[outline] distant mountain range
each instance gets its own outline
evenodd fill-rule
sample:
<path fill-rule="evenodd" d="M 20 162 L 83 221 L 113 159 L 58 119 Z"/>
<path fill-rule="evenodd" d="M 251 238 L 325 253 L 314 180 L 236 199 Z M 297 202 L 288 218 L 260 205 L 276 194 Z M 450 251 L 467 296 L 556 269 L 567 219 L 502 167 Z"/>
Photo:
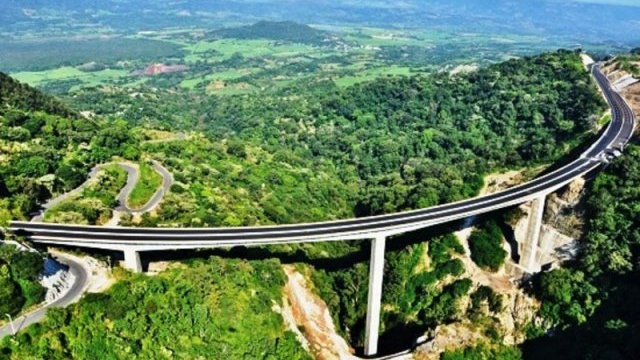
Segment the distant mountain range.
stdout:
<path fill-rule="evenodd" d="M 18 29 L 25 22 L 40 22 L 44 25 L 61 21 L 59 17 L 51 16 L 46 8 L 65 13 L 79 23 L 92 23 L 109 26 L 119 31 L 135 31 L 180 26 L 205 26 L 218 28 L 253 23 L 260 20 L 293 21 L 304 23 L 338 24 L 343 23 L 389 27 L 433 28 L 458 31 L 481 32 L 499 32 L 545 36 L 560 36 L 588 42 L 613 41 L 637 45 L 640 41 L 637 36 L 640 31 L 640 7 L 575 1 L 545 0 L 518 1 L 514 0 L 427 0 L 375 1 L 353 0 L 340 1 L 318 0 L 225 0 L 219 1 L 197 0 L 175 1 L 170 2 L 146 0 L 4 0 L 0 6 L 0 27 L 5 33 Z"/>

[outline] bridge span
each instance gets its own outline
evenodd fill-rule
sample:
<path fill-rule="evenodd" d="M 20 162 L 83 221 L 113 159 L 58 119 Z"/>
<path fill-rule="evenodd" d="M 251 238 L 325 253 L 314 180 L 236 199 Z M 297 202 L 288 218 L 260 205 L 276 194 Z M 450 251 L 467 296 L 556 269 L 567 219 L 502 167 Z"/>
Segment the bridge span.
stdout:
<path fill-rule="evenodd" d="M 532 217 L 526 246 L 530 250 L 522 252 L 526 258 L 521 261 L 527 271 L 534 272 L 540 269 L 531 269 L 539 240 L 545 196 L 565 186 L 575 179 L 595 170 L 612 157 L 620 155 L 632 136 L 635 128 L 634 114 L 626 102 L 614 89 L 598 65 L 593 65 L 590 70 L 612 110 L 612 120 L 600 137 L 578 158 L 556 170 L 523 184 L 499 192 L 461 201 L 428 208 L 385 215 L 345 220 L 290 225 L 224 228 L 140 228 L 69 225 L 13 221 L 8 228 L 15 233 L 24 235 L 36 243 L 122 251 L 125 255 L 125 266 L 134 271 L 141 271 L 140 252 L 148 251 L 270 245 L 277 244 L 366 239 L 371 240 L 371 252 L 368 306 L 365 335 L 365 355 L 376 355 L 380 315 L 385 242 L 388 237 L 517 205 L 533 200 L 535 212 Z"/>

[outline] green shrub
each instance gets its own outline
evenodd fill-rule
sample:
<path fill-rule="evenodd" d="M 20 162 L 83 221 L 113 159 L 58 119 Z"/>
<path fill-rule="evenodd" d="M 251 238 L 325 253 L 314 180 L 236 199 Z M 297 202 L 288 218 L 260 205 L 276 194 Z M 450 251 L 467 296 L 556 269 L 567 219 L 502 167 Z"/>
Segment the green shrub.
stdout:
<path fill-rule="evenodd" d="M 508 254 L 503 247 L 503 235 L 498 225 L 492 220 L 485 222 L 485 223 L 474 230 L 468 240 L 472 259 L 477 265 L 487 270 L 496 271 L 503 265 Z"/>
<path fill-rule="evenodd" d="M 24 299 L 21 295 L 19 285 L 9 277 L 9 271 L 6 265 L 2 265 L 0 268 L 0 314 L 9 314 L 13 315 L 18 313 L 21 309 L 24 303 Z"/>
<path fill-rule="evenodd" d="M 518 348 L 499 345 L 490 346 L 490 345 L 483 344 L 477 346 L 451 351 L 445 351 L 441 356 L 441 360 L 522 360 L 522 355 Z"/>

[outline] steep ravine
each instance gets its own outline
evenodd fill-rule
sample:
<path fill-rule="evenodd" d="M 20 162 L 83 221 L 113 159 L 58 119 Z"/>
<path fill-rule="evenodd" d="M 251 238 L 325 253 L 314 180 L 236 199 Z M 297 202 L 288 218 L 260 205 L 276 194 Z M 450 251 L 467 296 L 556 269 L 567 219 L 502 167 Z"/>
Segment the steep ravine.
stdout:
<path fill-rule="evenodd" d="M 284 308 L 279 310 L 290 330 L 297 334 L 303 346 L 313 354 L 314 358 L 319 360 L 358 359 L 352 355 L 354 351 L 344 339 L 338 334 L 332 318 L 324 301 L 311 290 L 305 277 L 291 265 L 285 265 L 284 269 L 287 279 L 285 289 Z"/>
<path fill-rule="evenodd" d="M 355 359 L 354 352 L 348 343 L 338 334 L 330 313 L 324 301 L 314 293 L 311 282 L 306 279 L 303 273 L 291 265 L 285 265 L 284 269 L 287 279 L 284 296 L 284 308 L 273 309 L 282 314 L 290 330 L 297 334 L 300 341 L 316 359 Z M 463 277 L 471 279 L 474 285 L 470 293 L 480 286 L 487 286 L 502 297 L 503 307 L 500 312 L 491 314 L 484 308 L 483 316 L 495 323 L 500 337 L 504 343 L 509 345 L 518 344 L 525 340 L 525 328 L 528 323 L 537 321 L 535 315 L 540 303 L 524 291 L 520 285 L 522 273 L 518 271 L 511 260 L 497 272 L 486 271 L 479 267 L 471 260 L 467 240 L 473 229 L 473 219 L 469 219 L 461 229 L 455 233 L 465 248 L 465 254 L 457 257 L 463 262 L 465 271 Z M 565 251 L 567 247 L 575 248 L 578 244 L 572 239 L 580 237 L 580 202 L 585 182 L 581 178 L 556 194 L 551 195 L 547 200 L 542 238 L 547 237 L 553 243 L 564 245 L 549 249 L 549 261 L 553 261 L 553 266 L 558 266 L 573 253 Z M 439 359 L 442 352 L 487 342 L 486 327 L 466 314 L 457 321 L 439 326 L 424 336 L 429 340 L 414 351 L 413 359 Z M 487 177 L 483 193 L 492 192 L 521 183 L 538 171 L 513 171 Z M 527 223 L 528 204 L 520 207 L 520 217 L 514 220 L 513 231 L 515 237 L 522 236 L 522 226 Z M 468 308 L 470 301 L 464 301 L 461 306 L 462 311 Z M 509 245 L 505 242 L 505 249 L 510 251 Z"/>
<path fill-rule="evenodd" d="M 468 221 L 464 228 L 455 233 L 466 249 L 466 254 L 460 257 L 465 266 L 465 276 L 469 278 L 477 285 L 487 286 L 503 297 L 504 309 L 493 317 L 499 322 L 500 336 L 504 344 L 510 345 L 519 344 L 525 340 L 525 326 L 532 321 L 537 323 L 536 312 L 540 304 L 519 285 L 524 276 L 517 264 L 509 257 L 505 265 L 495 273 L 481 269 L 471 260 L 467 241 L 473 229 L 472 221 Z M 548 244 L 542 262 L 549 267 L 561 266 L 562 262 L 575 256 L 579 243 L 575 240 L 581 237 L 582 221 L 581 199 L 584 192 L 585 179 L 578 179 L 556 194 L 550 195 L 547 200 L 541 236 L 541 244 Z M 465 317 L 462 321 L 440 326 L 431 334 L 432 340 L 419 348 L 414 355 L 415 359 L 438 360 L 442 352 L 474 345 L 488 340 L 484 328 Z M 504 174 L 488 176 L 483 192 L 491 192 L 515 185 L 522 181 L 522 174 L 517 171 Z M 525 236 L 530 204 L 523 204 L 519 209 L 519 215 L 510 226 L 516 239 Z M 505 240 L 505 250 L 511 250 Z"/>

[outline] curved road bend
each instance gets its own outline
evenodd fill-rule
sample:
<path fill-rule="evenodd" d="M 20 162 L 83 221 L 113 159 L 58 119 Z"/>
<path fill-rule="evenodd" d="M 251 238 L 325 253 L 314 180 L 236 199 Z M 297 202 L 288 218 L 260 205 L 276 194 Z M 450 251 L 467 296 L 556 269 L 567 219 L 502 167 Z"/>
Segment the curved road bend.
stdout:
<path fill-rule="evenodd" d="M 79 299 L 88 285 L 89 274 L 85 268 L 78 262 L 73 259 L 62 254 L 58 254 L 55 259 L 69 267 L 71 274 L 76 278 L 71 287 L 63 296 L 52 302 L 34 311 L 14 319 L 15 330 L 19 331 L 32 324 L 41 321 L 45 316 L 48 309 L 54 307 L 65 307 L 73 303 Z M 12 334 L 11 324 L 9 323 L 0 328 L 0 340 L 4 337 Z"/>
<path fill-rule="evenodd" d="M 158 162 L 154 160 L 152 160 L 153 167 L 155 171 L 159 173 L 162 177 L 162 184 L 147 203 L 142 207 L 133 211 L 136 213 L 143 213 L 148 212 L 152 210 L 159 205 L 160 202 L 171 187 L 173 185 L 174 179 L 171 173 Z"/>
<path fill-rule="evenodd" d="M 117 199 L 119 205 L 114 209 L 118 211 L 131 213 L 132 211 L 126 206 L 127 200 L 130 194 L 138 181 L 139 177 L 139 170 L 136 166 L 123 162 L 117 163 L 121 168 L 127 172 L 127 181 L 125 185 L 118 194 Z"/>
<path fill-rule="evenodd" d="M 148 212 L 152 210 L 159 205 L 165 194 L 168 192 L 174 181 L 172 174 L 158 162 L 152 159 L 153 169 L 162 176 L 162 184 L 146 204 L 144 204 L 141 208 L 135 209 L 131 208 L 127 205 L 130 195 L 140 178 L 139 168 L 123 162 L 117 163 L 127 172 L 128 176 L 127 182 L 120 192 L 117 198 L 118 198 L 119 205 L 115 210 L 131 214 L 140 214 Z"/>
<path fill-rule="evenodd" d="M 89 276 L 87 270 L 78 262 L 71 257 L 60 253 L 55 256 L 57 260 L 63 264 L 68 266 L 71 273 L 74 277 L 74 282 L 64 295 L 58 299 L 25 315 L 20 316 L 13 321 L 16 332 L 24 328 L 43 319 L 48 309 L 52 307 L 65 307 L 76 301 L 81 297 L 88 285 Z M 73 196 L 80 193 L 90 182 L 96 178 L 100 170 L 103 165 L 97 165 L 91 169 L 85 182 L 76 188 L 49 201 L 43 205 L 40 213 L 34 217 L 31 221 L 36 222 L 41 222 L 45 211 Z M 163 176 L 163 184 L 145 206 L 136 212 L 144 212 L 149 211 L 157 206 L 173 183 L 173 177 L 170 172 L 157 162 L 153 161 L 154 169 Z M 119 204 L 125 204 L 129 194 L 139 179 L 139 172 L 137 168 L 126 163 L 118 163 L 128 174 L 127 183 L 120 192 L 118 196 Z M 0 327 L 0 339 L 8 335 L 12 334 L 11 324 L 9 323 L 4 326 Z M 123 210 L 123 205 L 115 210 Z M 129 211 L 125 207 L 123 211 Z"/>
<path fill-rule="evenodd" d="M 139 228 L 105 227 L 13 222 L 9 228 L 15 231 L 24 231 L 36 242 L 60 244 L 73 244 L 77 246 L 101 248 L 118 248 L 136 245 L 140 250 L 212 247 L 244 245 L 256 245 L 333 240 L 364 239 L 379 234 L 388 235 L 455 220 L 519 204 L 558 189 L 575 179 L 601 166 L 604 157 L 617 148 L 622 149 L 632 136 L 635 124 L 633 113 L 621 96 L 612 89 L 608 80 L 595 65 L 591 72 L 612 109 L 612 120 L 600 138 L 577 159 L 559 169 L 521 185 L 502 191 L 458 202 L 422 209 L 392 214 L 345 220 L 291 225 L 224 228 Z"/>
<path fill-rule="evenodd" d="M 119 205 L 115 210 L 128 213 L 143 213 L 153 210 L 160 202 L 173 183 L 173 177 L 171 173 L 159 163 L 153 159 L 153 168 L 163 177 L 163 182 L 161 186 L 147 203 L 141 209 L 132 209 L 126 206 L 128 197 L 138 181 L 140 177 L 138 168 L 125 162 L 118 162 L 117 165 L 127 172 L 127 181 L 125 185 L 118 194 L 117 198 Z M 93 167 L 88 174 L 87 179 L 80 185 L 74 189 L 59 196 L 51 199 L 41 206 L 39 213 L 32 218 L 30 221 L 38 223 L 43 221 L 44 213 L 48 210 L 73 196 L 77 195 L 97 177 L 103 167 L 110 164 L 101 164 Z"/>

